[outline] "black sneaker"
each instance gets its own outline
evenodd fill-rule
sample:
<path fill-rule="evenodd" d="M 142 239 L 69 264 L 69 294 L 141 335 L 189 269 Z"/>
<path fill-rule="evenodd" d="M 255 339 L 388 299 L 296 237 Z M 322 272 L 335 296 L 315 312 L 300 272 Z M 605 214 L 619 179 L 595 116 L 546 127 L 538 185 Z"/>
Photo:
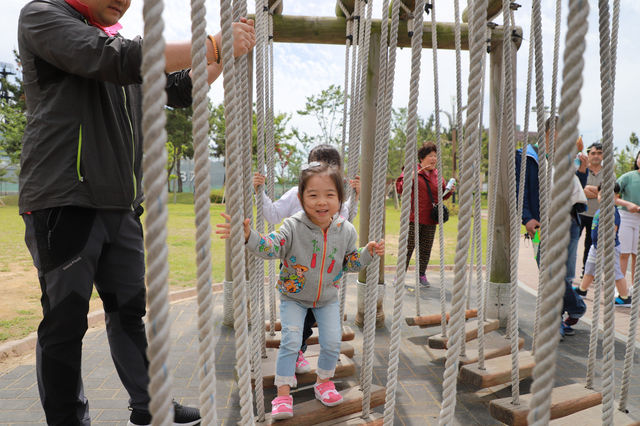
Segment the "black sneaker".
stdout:
<path fill-rule="evenodd" d="M 174 415 L 174 419 L 173 426 L 191 426 L 200 425 L 201 419 L 199 409 L 192 407 L 187 407 L 173 401 Z M 152 417 L 148 411 L 142 410 L 132 409 L 129 421 L 127 426 L 150 426 Z"/>
<path fill-rule="evenodd" d="M 578 287 L 573 287 L 574 290 L 578 295 L 582 297 L 586 297 L 588 290 L 582 290 Z"/>
<path fill-rule="evenodd" d="M 632 306 L 631 305 L 631 295 L 630 295 L 626 298 L 622 298 L 619 296 L 615 298 L 615 306 L 628 307 Z"/>

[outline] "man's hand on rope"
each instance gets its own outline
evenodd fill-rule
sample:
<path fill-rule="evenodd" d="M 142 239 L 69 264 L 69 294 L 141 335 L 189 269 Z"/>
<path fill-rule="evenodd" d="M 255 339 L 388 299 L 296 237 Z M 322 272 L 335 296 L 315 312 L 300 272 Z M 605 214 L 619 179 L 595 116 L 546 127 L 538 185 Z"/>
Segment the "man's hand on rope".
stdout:
<path fill-rule="evenodd" d="M 381 257 L 384 255 L 385 251 L 385 243 L 383 238 L 379 242 L 371 241 L 366 245 L 366 247 L 369 252 L 373 257 L 374 253 Z"/>
<path fill-rule="evenodd" d="M 231 222 L 230 224 L 231 217 L 225 213 L 221 213 L 221 215 L 227 222 L 216 224 L 216 234 L 220 235 L 220 239 L 227 239 L 230 237 L 231 227 Z M 245 244 L 248 239 L 250 234 L 250 219 L 248 218 L 243 221 L 244 229 L 244 234 Z"/>
<path fill-rule="evenodd" d="M 248 20 L 245 18 L 240 18 L 240 21 L 232 24 L 234 53 L 234 57 L 238 57 L 246 54 L 255 47 L 256 41 L 254 24 L 254 20 Z"/>
<path fill-rule="evenodd" d="M 265 182 L 265 176 L 257 172 L 255 172 L 253 178 L 253 184 L 254 190 L 257 194 L 259 192 L 259 188 L 260 186 L 264 186 Z"/>
<path fill-rule="evenodd" d="M 530 219 L 525 225 L 525 227 L 529 235 L 533 238 L 537 229 L 540 227 L 540 222 L 534 219 Z"/>

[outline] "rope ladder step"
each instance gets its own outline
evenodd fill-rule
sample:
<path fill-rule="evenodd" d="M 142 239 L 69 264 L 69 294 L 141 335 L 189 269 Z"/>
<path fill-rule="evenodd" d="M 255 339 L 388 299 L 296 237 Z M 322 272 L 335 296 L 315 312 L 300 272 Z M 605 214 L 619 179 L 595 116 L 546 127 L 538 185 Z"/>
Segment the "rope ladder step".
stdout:
<path fill-rule="evenodd" d="M 281 331 L 282 327 L 280 320 L 276 320 L 274 323 L 274 331 Z M 268 332 L 270 331 L 270 321 L 268 320 L 266 321 L 265 322 L 265 331 Z M 346 322 L 347 318 L 347 316 L 345 313 L 344 315 L 344 319 Z M 317 327 L 317 323 L 314 323 L 312 327 Z"/>
<path fill-rule="evenodd" d="M 340 405 L 332 407 L 326 407 L 321 402 L 316 399 L 301 403 L 294 403 L 294 416 L 290 419 L 274 421 L 267 415 L 264 423 L 255 423 L 258 425 L 267 425 L 271 424 L 284 425 L 313 425 L 334 420 L 360 412 L 362 409 L 362 401 L 363 395 L 360 386 L 355 386 L 350 388 L 342 390 L 338 389 L 343 397 L 343 401 Z M 371 392 L 370 407 L 374 408 L 385 403 L 385 394 L 386 390 L 383 386 L 372 385 Z"/>
<path fill-rule="evenodd" d="M 468 342 L 478 338 L 478 334 L 479 324 L 478 320 L 473 320 L 465 323 L 465 342 Z M 449 338 L 440 334 L 439 335 L 428 337 L 428 347 L 436 349 L 447 349 Z M 484 334 L 497 330 L 500 324 L 499 320 L 496 319 L 492 320 L 484 321 Z"/>
<path fill-rule="evenodd" d="M 602 405 L 596 405 L 592 407 L 561 418 L 549 421 L 549 425 L 556 426 L 573 426 L 577 425 L 586 426 L 594 426 L 602 424 Z M 640 423 L 621 411 L 615 409 L 613 412 L 612 424 L 630 426 L 640 426 Z"/>
<path fill-rule="evenodd" d="M 602 398 L 601 392 L 586 388 L 584 384 L 576 383 L 560 387 L 557 387 L 552 390 L 550 413 L 550 419 L 556 419 L 568 416 L 578 412 L 601 404 Z M 520 405 L 513 405 L 511 397 L 492 400 L 489 405 L 490 413 L 496 420 L 511 426 L 524 426 L 528 424 L 527 419 L 531 397 L 531 394 L 520 395 Z"/>
<path fill-rule="evenodd" d="M 511 362 L 511 355 L 506 355 L 485 361 L 485 369 L 481 370 L 476 363 L 466 365 L 461 368 L 459 374 L 460 381 L 470 384 L 475 387 L 482 389 L 493 386 L 509 383 L 511 380 L 512 367 Z M 518 354 L 519 379 L 522 380 L 531 376 L 535 365 L 534 357 L 532 353 L 528 351 L 523 351 Z"/>
<path fill-rule="evenodd" d="M 485 335 L 485 341 L 484 354 L 486 360 L 509 355 L 511 350 L 509 341 L 501 334 L 496 332 L 492 332 Z M 468 342 L 465 348 L 465 355 L 459 357 L 459 365 L 462 366 L 470 364 L 477 363 L 479 359 L 478 350 L 478 340 L 473 340 Z M 427 346 L 425 349 L 434 361 L 445 361 L 447 349 L 434 349 Z M 519 338 L 519 349 L 522 349 L 524 345 L 524 338 Z"/>
<path fill-rule="evenodd" d="M 281 336 L 281 331 L 276 332 L 274 336 L 267 334 L 266 339 L 266 348 L 277 348 L 280 346 Z M 350 341 L 355 338 L 355 334 L 353 330 L 347 326 L 343 326 L 342 341 Z M 312 335 L 307 339 L 306 343 L 309 345 L 314 345 L 319 343 L 319 337 L 318 330 L 319 329 L 315 328 Z"/>
<path fill-rule="evenodd" d="M 408 317 L 405 317 L 406 325 L 413 326 L 427 327 L 432 326 L 439 326 L 441 323 L 441 314 L 433 314 L 429 315 Z M 468 319 L 477 317 L 477 309 L 470 309 L 465 311 L 465 319 Z M 446 317 L 447 323 L 450 319 L 450 316 L 447 312 Z"/>

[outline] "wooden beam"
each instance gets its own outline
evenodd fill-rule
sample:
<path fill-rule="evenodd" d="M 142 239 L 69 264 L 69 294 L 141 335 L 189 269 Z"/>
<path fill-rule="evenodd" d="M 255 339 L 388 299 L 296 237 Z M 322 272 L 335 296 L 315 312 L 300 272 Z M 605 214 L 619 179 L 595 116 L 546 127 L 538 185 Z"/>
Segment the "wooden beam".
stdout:
<path fill-rule="evenodd" d="M 327 44 L 333 44 L 344 45 L 346 35 L 345 31 L 346 23 L 345 18 L 295 16 L 291 15 L 274 15 L 274 41 L 286 43 Z M 454 36 L 454 22 L 441 22 L 437 24 L 438 38 L 438 49 L 455 49 Z M 411 42 L 408 36 L 406 22 L 399 22 L 398 47 L 410 47 Z M 431 23 L 423 23 L 423 48 L 431 48 Z M 468 50 L 468 24 L 461 24 L 461 45 L 464 50 Z M 492 41 L 501 41 L 503 36 L 502 26 L 498 26 L 490 32 Z M 375 33 L 380 33 L 381 20 L 373 19 L 371 31 Z M 521 37 L 515 37 L 514 42 L 515 47 L 520 48 L 522 31 L 521 27 L 516 27 L 515 31 Z M 249 18 L 254 19 L 250 14 Z"/>
<path fill-rule="evenodd" d="M 601 404 L 602 398 L 602 393 L 586 388 L 584 384 L 577 383 L 551 389 L 552 390 L 550 413 L 550 419 L 558 419 L 589 408 Z M 492 400 L 489 405 L 491 416 L 503 423 L 513 426 L 524 426 L 528 425 L 527 418 L 529 411 L 529 406 L 532 395 L 530 394 L 520 395 L 519 405 L 513 405 L 511 397 Z"/>
<path fill-rule="evenodd" d="M 343 390 L 339 390 L 344 400 L 340 405 L 333 407 L 326 407 L 319 401 L 315 399 L 310 401 L 299 403 L 294 402 L 294 417 L 290 419 L 282 420 L 275 422 L 267 415 L 264 423 L 256 423 L 260 425 L 276 424 L 281 426 L 290 425 L 310 425 L 317 424 L 346 416 L 358 412 L 362 409 L 362 392 L 359 386 Z M 376 385 L 371 385 L 371 394 L 370 407 L 374 408 L 385 403 L 386 388 Z"/>
<path fill-rule="evenodd" d="M 335 10 L 336 16 L 344 18 L 345 16 L 340 6 L 339 7 L 339 2 L 341 1 L 342 3 L 349 13 L 353 13 L 355 0 L 343 0 L 339 0 L 336 3 Z M 402 2 L 408 9 L 413 11 L 415 8 L 415 0 L 402 0 Z M 399 13 L 401 21 L 408 19 L 407 14 L 401 6 Z M 391 16 L 392 3 L 389 3 L 389 13 Z"/>
<path fill-rule="evenodd" d="M 494 18 L 501 13 L 502 7 L 502 0 L 489 0 L 487 8 L 487 20 L 490 21 Z M 468 23 L 468 8 L 464 8 L 462 15 L 462 22 Z"/>
<path fill-rule="evenodd" d="M 499 357 L 510 354 L 510 345 L 508 340 L 502 335 L 496 332 L 491 332 L 485 336 L 485 345 L 484 350 L 485 360 Z M 478 362 L 478 340 L 472 340 L 466 344 L 464 356 L 460 355 L 459 364 L 461 366 Z M 425 345 L 425 350 L 429 355 L 433 361 L 446 361 L 447 349 L 432 349 Z M 524 339 L 519 337 L 519 349 L 522 349 L 524 345 Z"/>
<path fill-rule="evenodd" d="M 441 314 L 432 314 L 430 315 L 419 316 L 413 317 L 405 317 L 406 325 L 413 326 L 436 326 L 441 324 Z M 477 317 L 477 309 L 470 309 L 465 311 L 465 319 Z M 446 319 L 448 323 L 450 317 L 448 312 L 446 314 Z"/>
<path fill-rule="evenodd" d="M 511 355 L 509 355 L 491 359 L 486 361 L 484 370 L 480 370 L 477 364 L 471 364 L 463 366 L 460 370 L 459 375 L 459 380 L 480 389 L 507 383 L 511 381 Z M 531 376 L 535 363 L 534 357 L 532 353 L 528 351 L 520 351 L 518 359 L 519 361 L 519 375 L 520 381 Z"/>
<path fill-rule="evenodd" d="M 276 320 L 275 324 L 274 325 L 274 331 L 281 331 L 282 326 L 280 320 Z M 270 320 L 266 320 L 265 323 L 265 331 L 268 332 L 270 331 Z M 345 322 L 347 319 L 347 315 L 345 312 L 344 317 Z M 317 323 L 313 323 L 312 327 L 317 327 Z"/>
<path fill-rule="evenodd" d="M 478 332 L 479 324 L 477 320 L 473 320 L 465 323 L 465 343 L 478 338 Z M 431 336 L 428 340 L 428 346 L 435 349 L 448 349 L 448 337 L 442 336 L 442 333 L 435 336 Z M 486 334 L 499 328 L 499 320 L 487 320 L 484 325 L 484 332 Z"/>

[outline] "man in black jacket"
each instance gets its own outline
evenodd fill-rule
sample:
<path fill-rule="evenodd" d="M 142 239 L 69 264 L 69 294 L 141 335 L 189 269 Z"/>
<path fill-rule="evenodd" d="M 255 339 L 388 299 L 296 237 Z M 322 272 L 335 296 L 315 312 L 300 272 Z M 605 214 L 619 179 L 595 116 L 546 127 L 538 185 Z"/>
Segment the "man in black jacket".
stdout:
<path fill-rule="evenodd" d="M 28 115 L 21 160 L 19 207 L 26 225 L 25 240 L 37 267 L 42 293 L 43 319 L 39 326 L 36 352 L 39 393 L 48 423 L 58 425 L 90 425 L 88 403 L 84 395 L 81 374 L 82 339 L 86 331 L 89 302 L 94 282 L 103 303 L 111 355 L 121 380 L 129 394 L 132 411 L 129 424 L 136 426 L 150 423 L 145 329 L 142 319 L 145 313 L 144 250 L 140 217 L 143 198 L 141 185 L 142 139 L 141 122 L 142 106 L 141 82 L 142 38 L 128 40 L 118 34 L 119 20 L 129 7 L 131 0 L 32 0 L 21 10 L 18 37 Z M 165 48 L 168 106 L 185 107 L 191 105 L 190 43 L 172 43 Z M 253 22 L 243 19 L 233 25 L 235 56 L 246 54 L 255 44 Z M 221 74 L 220 34 L 207 39 L 208 78 L 210 83 Z M 192 425 L 199 423 L 199 410 L 174 404 L 175 424 Z"/>

